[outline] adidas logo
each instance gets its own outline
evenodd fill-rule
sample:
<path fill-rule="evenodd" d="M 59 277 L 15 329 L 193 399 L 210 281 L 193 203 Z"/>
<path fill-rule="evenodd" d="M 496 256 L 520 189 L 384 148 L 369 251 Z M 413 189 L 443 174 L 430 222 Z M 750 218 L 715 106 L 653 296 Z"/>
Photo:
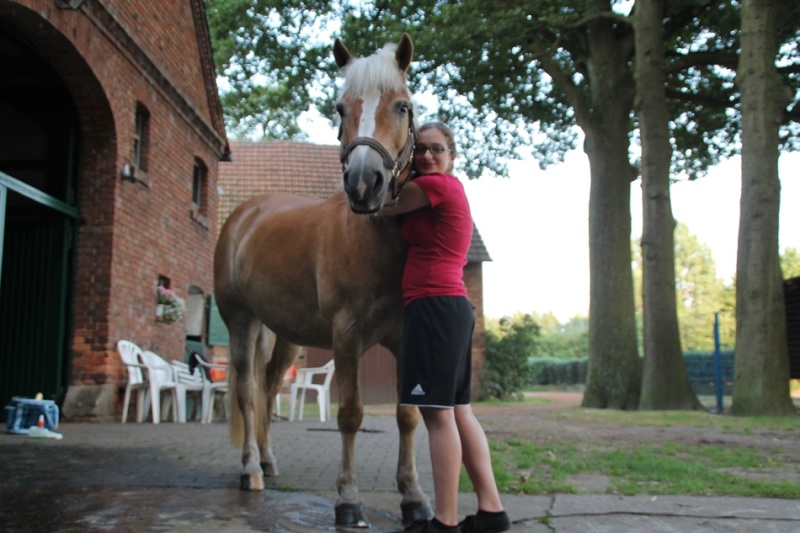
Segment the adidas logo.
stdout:
<path fill-rule="evenodd" d="M 417 396 L 421 396 L 426 394 L 424 390 L 422 388 L 420 384 L 417 384 L 412 390 L 410 394 L 413 395 Z"/>

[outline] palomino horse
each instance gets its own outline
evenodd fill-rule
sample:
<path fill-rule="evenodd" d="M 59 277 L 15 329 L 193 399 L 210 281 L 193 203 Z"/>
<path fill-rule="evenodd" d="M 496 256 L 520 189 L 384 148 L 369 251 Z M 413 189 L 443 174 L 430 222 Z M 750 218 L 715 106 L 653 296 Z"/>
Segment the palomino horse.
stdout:
<path fill-rule="evenodd" d="M 394 354 L 400 376 L 403 314 L 401 279 L 406 250 L 395 219 L 377 214 L 391 188 L 394 198 L 409 174 L 415 133 L 411 97 L 404 79 L 413 54 L 413 43 L 407 34 L 396 47 L 389 45 L 371 57 L 355 58 L 337 38 L 333 54 L 346 79 L 336 108 L 340 115 L 344 190 L 325 200 L 282 194 L 271 194 L 254 198 L 240 205 L 224 224 L 215 253 L 215 293 L 221 315 L 229 330 L 231 363 L 230 384 L 240 410 L 233 409 L 231 424 L 234 440 L 243 445 L 241 486 L 242 490 L 264 490 L 263 475 L 278 475 L 278 467 L 270 446 L 270 413 L 284 373 L 291 366 L 302 345 L 333 349 L 339 397 L 338 425 L 342 441 L 341 465 L 337 479 L 336 525 L 367 528 L 368 522 L 358 490 L 354 456 L 355 439 L 364 415 L 357 380 L 359 358 L 369 347 L 380 343 Z M 396 407 L 400 441 L 396 481 L 402 496 L 401 506 L 404 523 L 431 516 L 429 500 L 419 486 L 414 453 L 414 435 L 420 416 L 417 408 Z M 269 330 L 276 333 L 271 357 L 267 353 Z"/>

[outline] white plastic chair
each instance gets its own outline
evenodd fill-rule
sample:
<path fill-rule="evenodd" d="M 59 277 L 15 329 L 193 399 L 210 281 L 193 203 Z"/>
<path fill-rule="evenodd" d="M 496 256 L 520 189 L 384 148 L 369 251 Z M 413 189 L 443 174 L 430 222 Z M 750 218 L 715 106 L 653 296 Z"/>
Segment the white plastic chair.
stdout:
<path fill-rule="evenodd" d="M 169 362 L 172 367 L 174 381 L 179 385 L 177 389 L 178 399 L 178 405 L 181 406 L 178 417 L 179 422 L 186 422 L 186 409 L 188 405 L 186 399 L 188 393 L 195 393 L 199 402 L 195 404 L 193 415 L 197 410 L 197 405 L 202 405 L 202 395 L 205 388 L 205 381 L 203 377 L 203 373 L 200 367 L 196 367 L 190 372 L 188 364 L 181 361 L 173 360 Z M 202 407 L 201 409 L 201 421 L 202 419 Z"/>
<path fill-rule="evenodd" d="M 173 373 L 171 365 L 162 358 L 153 352 L 145 350 L 143 353 L 143 358 L 146 368 L 149 385 L 149 397 L 152 408 L 152 419 L 154 424 L 160 423 L 161 417 L 161 392 L 167 392 L 171 394 L 171 404 L 173 421 L 177 422 L 181 421 L 180 413 L 185 410 L 185 405 L 179 404 L 180 395 L 178 391 L 181 386 L 173 380 Z"/>
<path fill-rule="evenodd" d="M 298 395 L 300 399 L 298 420 L 302 420 L 303 416 L 305 397 L 305 393 L 309 390 L 313 390 L 317 392 L 317 401 L 320 412 L 320 421 L 324 422 L 331 419 L 331 414 L 330 387 L 333 375 L 335 371 L 334 361 L 332 360 L 322 367 L 298 369 L 296 381 L 291 385 L 290 392 L 290 421 L 294 421 L 296 402 Z M 313 382 L 315 376 L 320 376 L 325 376 L 322 384 Z"/>
<path fill-rule="evenodd" d="M 204 382 L 201 421 L 203 423 L 210 423 L 213 421 L 215 396 L 218 394 L 226 394 L 228 391 L 228 385 L 227 380 L 215 382 L 208 377 L 206 372 L 201 372 Z M 200 354 L 195 352 L 193 355 L 201 366 L 208 369 L 215 369 L 228 370 L 228 365 L 212 363 L 205 361 Z"/>
<path fill-rule="evenodd" d="M 122 418 L 121 423 L 127 423 L 129 404 L 131 399 L 132 391 L 136 391 L 136 399 L 137 403 L 136 416 L 136 422 L 142 422 L 145 417 L 145 400 L 149 388 L 149 384 L 146 380 L 143 371 L 146 367 L 143 358 L 143 352 L 141 348 L 133 342 L 126 340 L 119 340 L 117 343 L 117 349 L 123 362 L 127 366 L 128 374 L 128 381 L 125 390 Z"/>

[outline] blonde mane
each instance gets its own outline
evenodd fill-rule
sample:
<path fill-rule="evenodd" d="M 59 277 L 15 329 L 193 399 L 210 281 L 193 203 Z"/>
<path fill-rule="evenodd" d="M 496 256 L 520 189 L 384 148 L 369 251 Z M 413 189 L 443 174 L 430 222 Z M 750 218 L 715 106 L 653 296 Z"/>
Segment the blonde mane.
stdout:
<path fill-rule="evenodd" d="M 405 74 L 398 68 L 395 58 L 396 44 L 387 44 L 381 50 L 370 56 L 354 59 L 341 70 L 345 78 L 345 83 L 342 89 L 342 96 L 359 97 L 373 91 L 400 90 L 406 90 Z"/>

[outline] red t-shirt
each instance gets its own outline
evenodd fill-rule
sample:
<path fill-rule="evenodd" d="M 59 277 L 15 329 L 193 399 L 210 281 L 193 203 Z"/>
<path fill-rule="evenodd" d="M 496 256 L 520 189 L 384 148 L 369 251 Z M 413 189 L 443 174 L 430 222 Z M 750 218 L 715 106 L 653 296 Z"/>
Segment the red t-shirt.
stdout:
<path fill-rule="evenodd" d="M 417 298 L 429 296 L 468 296 L 463 280 L 463 270 L 472 238 L 473 224 L 469 204 L 462 184 L 455 176 L 437 173 L 415 177 L 414 182 L 421 187 L 432 205 L 403 214 L 401 222 L 401 234 L 409 246 L 403 277 L 403 292 L 406 305 Z"/>

